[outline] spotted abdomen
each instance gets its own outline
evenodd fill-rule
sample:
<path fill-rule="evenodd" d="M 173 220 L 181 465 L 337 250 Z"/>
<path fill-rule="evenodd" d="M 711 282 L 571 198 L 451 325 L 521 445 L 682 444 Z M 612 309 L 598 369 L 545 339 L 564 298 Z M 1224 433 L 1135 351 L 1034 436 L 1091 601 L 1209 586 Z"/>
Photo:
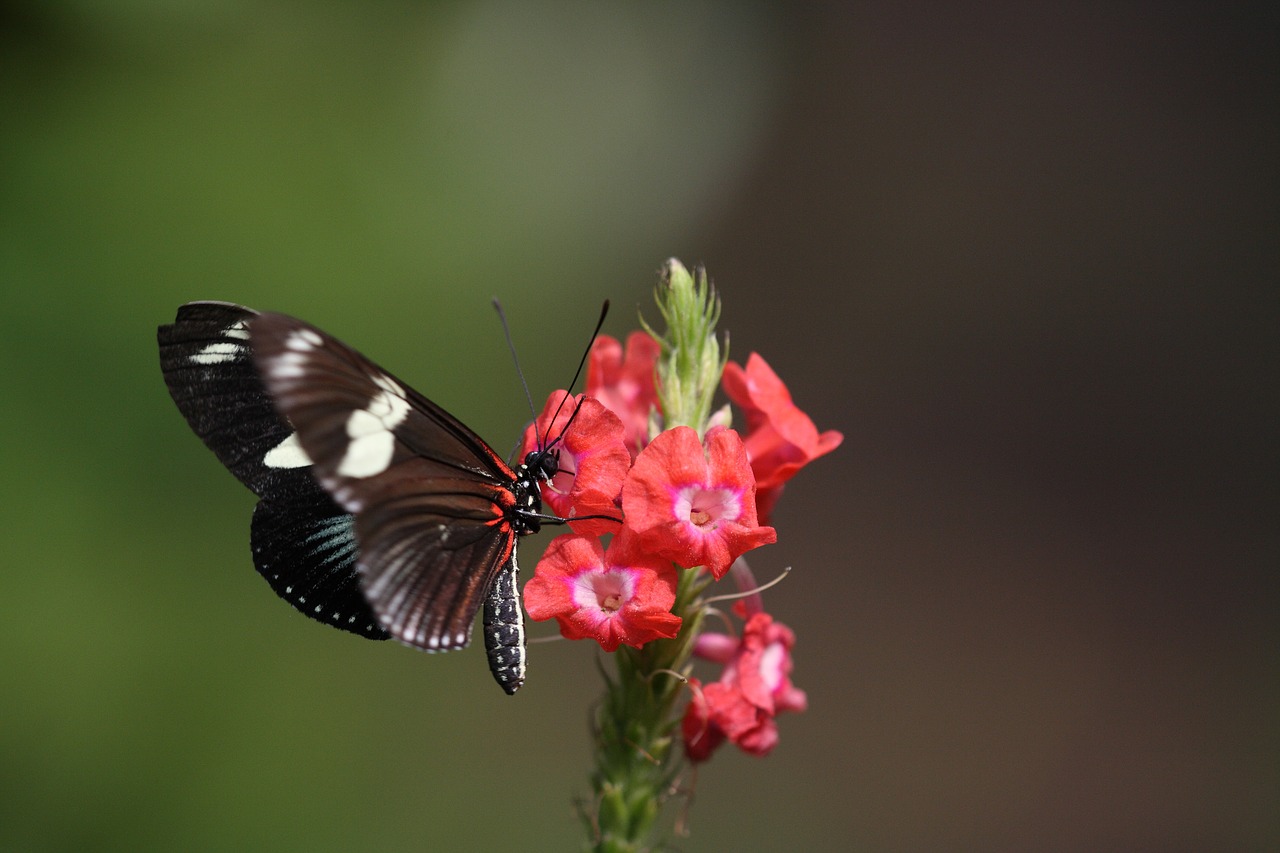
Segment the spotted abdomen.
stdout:
<path fill-rule="evenodd" d="M 511 558 L 495 577 L 486 595 L 483 608 L 483 627 L 485 646 L 492 674 L 507 694 L 514 694 L 525 681 L 526 655 L 524 625 L 520 606 L 518 586 L 518 568 L 513 547 Z"/>

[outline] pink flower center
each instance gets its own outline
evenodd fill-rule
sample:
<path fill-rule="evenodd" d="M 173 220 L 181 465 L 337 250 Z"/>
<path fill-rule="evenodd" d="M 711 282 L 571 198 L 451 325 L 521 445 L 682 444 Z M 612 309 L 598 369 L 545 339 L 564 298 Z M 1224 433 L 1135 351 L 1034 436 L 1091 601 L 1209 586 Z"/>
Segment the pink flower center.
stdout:
<path fill-rule="evenodd" d="M 634 580 L 630 572 L 619 570 L 596 569 L 581 573 L 574 579 L 573 590 L 574 603 L 580 608 L 595 610 L 607 615 L 617 612 L 632 598 L 634 591 Z"/>
<path fill-rule="evenodd" d="M 741 514 L 741 502 L 737 490 L 722 488 L 707 488 L 699 486 L 686 486 L 677 491 L 673 508 L 675 517 L 679 520 L 688 522 L 704 530 L 714 530 L 722 520 L 735 521 Z"/>

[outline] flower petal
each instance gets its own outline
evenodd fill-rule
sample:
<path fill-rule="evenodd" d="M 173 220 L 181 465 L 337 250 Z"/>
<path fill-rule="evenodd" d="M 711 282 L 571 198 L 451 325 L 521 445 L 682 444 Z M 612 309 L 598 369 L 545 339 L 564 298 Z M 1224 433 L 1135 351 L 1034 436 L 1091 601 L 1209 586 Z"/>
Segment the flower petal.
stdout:
<path fill-rule="evenodd" d="M 716 578 L 723 577 L 736 557 L 750 549 L 776 541 L 774 528 L 758 526 L 756 519 L 754 480 L 740 436 L 732 430 L 720 430 L 708 437 L 705 450 L 693 429 L 682 426 L 660 433 L 637 458 L 623 486 L 624 529 L 637 538 L 645 549 L 687 567 L 706 566 Z"/>
<path fill-rule="evenodd" d="M 598 336 L 590 351 L 585 387 L 587 395 L 596 398 L 619 417 L 624 427 L 624 442 L 632 459 L 647 443 L 650 412 L 659 405 L 655 385 L 655 368 L 660 349 L 659 343 L 647 332 L 637 331 L 628 336 L 625 353 L 618 340 L 606 335 Z"/>
<path fill-rule="evenodd" d="M 745 443 L 759 491 L 758 506 L 761 518 L 768 519 L 784 484 L 809 462 L 833 450 L 842 443 L 843 437 L 838 431 L 819 432 L 809 417 L 795 405 L 786 386 L 762 357 L 752 352 L 745 368 L 733 362 L 727 363 L 721 380 L 727 396 L 745 412 L 748 428 Z"/>
<path fill-rule="evenodd" d="M 534 621 L 556 618 L 563 636 L 570 639 L 594 639 L 610 653 L 624 643 L 638 648 L 655 639 L 675 637 L 681 625 L 681 618 L 670 611 L 675 600 L 676 574 L 671 562 L 631 549 L 623 536 L 616 537 L 606 551 L 597 538 L 568 534 L 552 540 L 524 590 L 526 610 Z"/>

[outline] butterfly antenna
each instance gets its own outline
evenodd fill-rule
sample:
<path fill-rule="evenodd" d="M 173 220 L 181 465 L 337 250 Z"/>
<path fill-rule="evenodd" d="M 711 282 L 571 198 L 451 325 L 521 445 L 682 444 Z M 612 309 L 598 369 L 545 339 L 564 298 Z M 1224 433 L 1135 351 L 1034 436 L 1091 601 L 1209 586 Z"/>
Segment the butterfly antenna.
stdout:
<path fill-rule="evenodd" d="M 605 299 L 603 303 L 600 315 L 597 324 L 592 333 L 576 371 L 568 387 L 568 391 L 561 401 L 549 422 L 548 427 L 558 416 L 565 402 L 572 397 L 572 391 L 581 375 L 590 354 L 594 342 L 598 336 L 608 313 L 610 305 L 609 300 Z M 557 443 L 568 429 L 580 409 L 580 404 L 575 409 L 564 429 L 555 440 Z M 541 440 L 539 444 L 548 449 L 556 442 L 545 443 Z"/>
<path fill-rule="evenodd" d="M 600 315 L 597 324 L 592 333 L 589 340 L 574 376 L 569 386 L 570 391 L 575 386 L 580 376 L 589 356 L 593 344 L 599 334 L 608 313 L 610 303 L 607 299 L 603 302 Z"/>
<path fill-rule="evenodd" d="M 534 420 L 537 418 L 537 413 L 524 375 L 520 365 L 504 311 L 499 300 L 495 297 L 492 301 L 493 306 L 498 314 L 512 358 Z"/>

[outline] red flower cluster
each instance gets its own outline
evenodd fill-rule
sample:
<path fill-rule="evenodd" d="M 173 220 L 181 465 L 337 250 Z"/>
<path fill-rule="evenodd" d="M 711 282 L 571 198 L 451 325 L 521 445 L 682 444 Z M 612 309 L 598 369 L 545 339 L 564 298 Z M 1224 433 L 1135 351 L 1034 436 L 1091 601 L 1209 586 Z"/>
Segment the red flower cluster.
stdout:
<path fill-rule="evenodd" d="M 694 762 L 705 761 L 726 738 L 751 755 L 767 755 L 778 742 L 775 715 L 787 711 L 803 711 L 807 706 L 807 696 L 790 682 L 792 663 L 790 653 L 795 641 L 793 632 L 764 612 L 757 612 L 746 620 L 741 637 L 709 633 L 701 634 L 695 644 L 694 655 L 725 665 L 719 681 L 704 685 L 692 678 L 694 697 L 687 708 L 682 724 L 686 755 Z"/>
<path fill-rule="evenodd" d="M 555 539 L 525 589 L 526 608 L 533 620 L 557 618 L 563 635 L 571 639 L 594 638 L 609 652 L 622 643 L 638 647 L 658 637 L 675 637 L 682 620 L 670 612 L 678 579 L 670 562 L 686 567 L 704 566 L 718 579 L 743 552 L 777 540 L 774 529 L 758 525 L 755 507 L 755 482 L 741 438 L 732 430 L 718 430 L 704 444 L 690 427 L 677 427 L 647 441 L 650 412 L 657 402 L 653 378 L 659 345 L 649 334 L 632 333 L 624 355 L 618 341 L 603 336 L 592 346 L 586 387 L 600 397 L 553 392 L 539 418 L 526 430 L 522 449 L 526 453 L 559 436 L 559 472 L 542 490 L 548 507 L 570 521 L 574 534 Z M 606 551 L 594 537 L 612 533 L 615 537 Z M 581 516 L 605 516 L 577 521 Z"/>
<path fill-rule="evenodd" d="M 832 450 L 842 441 L 839 432 L 818 433 L 811 420 L 793 404 L 785 386 L 759 355 L 752 354 L 745 369 L 730 362 L 723 375 L 723 390 L 745 411 L 746 441 L 734 430 L 713 426 L 702 440 L 694 429 L 683 425 L 649 436 L 660 415 L 655 370 L 661 347 L 649 334 L 635 331 L 625 346 L 602 335 L 590 351 L 585 395 L 556 391 L 524 436 L 523 453 L 552 444 L 559 450 L 559 473 L 541 489 L 547 507 L 569 521 L 573 532 L 553 540 L 524 590 L 526 610 L 534 621 L 555 618 L 567 639 L 595 639 L 607 651 L 677 636 L 682 618 L 673 612 L 680 567 L 703 567 L 718 581 L 744 552 L 777 540 L 775 530 L 760 521 L 787 482 L 805 463 Z M 719 681 L 695 688 L 682 727 L 690 759 L 702 761 L 726 738 L 752 754 L 763 755 L 777 742 L 776 713 L 805 709 L 805 695 L 790 684 L 792 632 L 760 610 L 758 595 L 737 608 L 746 620 L 741 638 L 705 633 L 696 640 L 694 654 L 725 666 Z M 598 537 L 612 535 L 607 548 Z"/>

